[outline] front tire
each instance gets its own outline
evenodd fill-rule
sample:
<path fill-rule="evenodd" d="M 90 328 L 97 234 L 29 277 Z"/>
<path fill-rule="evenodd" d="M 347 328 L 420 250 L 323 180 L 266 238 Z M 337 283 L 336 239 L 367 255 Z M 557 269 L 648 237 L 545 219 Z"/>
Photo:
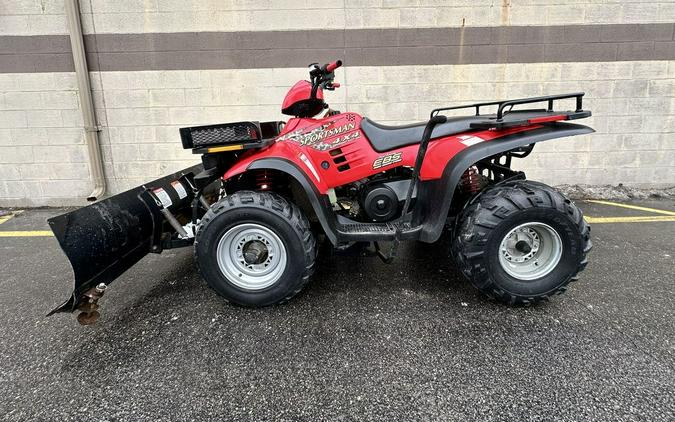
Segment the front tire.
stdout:
<path fill-rule="evenodd" d="M 563 293 L 567 287 L 587 265 L 587 253 L 591 250 L 590 229 L 576 205 L 550 186 L 530 181 L 515 181 L 489 188 L 465 208 L 459 216 L 453 240 L 453 253 L 460 269 L 475 287 L 490 297 L 507 304 L 530 304 L 547 300 L 553 295 Z"/>
<path fill-rule="evenodd" d="M 260 307 L 286 302 L 302 290 L 309 280 L 313 272 L 316 253 L 316 244 L 307 220 L 298 207 L 277 194 L 264 192 L 241 191 L 228 196 L 213 204 L 200 223 L 195 240 L 195 254 L 200 273 L 210 287 L 227 300 L 238 305 Z"/>

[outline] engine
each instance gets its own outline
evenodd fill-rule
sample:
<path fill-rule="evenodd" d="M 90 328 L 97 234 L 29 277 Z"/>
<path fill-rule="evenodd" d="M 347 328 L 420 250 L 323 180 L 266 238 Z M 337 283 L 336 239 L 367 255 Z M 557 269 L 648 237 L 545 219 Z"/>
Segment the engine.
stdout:
<path fill-rule="evenodd" d="M 337 212 L 345 217 L 362 222 L 388 222 L 400 217 L 405 200 L 411 181 L 411 170 L 407 168 L 397 168 L 357 182 L 336 189 L 337 199 Z M 481 174 L 477 166 L 471 166 L 463 174 L 457 188 L 457 194 L 467 199 L 483 190 L 491 181 L 485 176 Z M 411 205 L 413 210 L 417 193 L 414 190 Z"/>
<path fill-rule="evenodd" d="M 375 181 L 366 185 L 361 191 L 359 203 L 364 214 L 371 220 L 377 222 L 385 222 L 393 219 L 399 216 L 410 184 L 410 179 L 384 182 Z"/>
<path fill-rule="evenodd" d="M 338 204 L 342 212 L 348 214 L 347 217 L 365 222 L 387 222 L 399 217 L 410 185 L 410 176 L 401 172 L 382 173 L 383 174 L 356 182 L 338 191 Z M 417 193 L 413 192 L 413 200 Z"/>

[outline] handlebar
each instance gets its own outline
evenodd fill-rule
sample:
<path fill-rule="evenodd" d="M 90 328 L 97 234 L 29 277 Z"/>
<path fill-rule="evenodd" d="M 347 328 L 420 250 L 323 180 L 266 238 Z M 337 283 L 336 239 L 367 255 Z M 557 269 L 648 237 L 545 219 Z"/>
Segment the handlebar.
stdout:
<path fill-rule="evenodd" d="M 342 62 L 341 60 L 337 60 L 337 61 L 329 63 L 325 65 L 325 70 L 328 72 L 332 72 L 336 69 L 342 66 Z"/>
<path fill-rule="evenodd" d="M 334 82 L 334 70 L 342 66 L 342 60 L 338 60 L 326 64 L 320 67 L 318 63 L 314 63 L 310 64 L 310 80 L 312 87 L 311 99 L 314 99 L 319 88 L 326 89 L 331 91 L 340 86 L 339 83 Z"/>

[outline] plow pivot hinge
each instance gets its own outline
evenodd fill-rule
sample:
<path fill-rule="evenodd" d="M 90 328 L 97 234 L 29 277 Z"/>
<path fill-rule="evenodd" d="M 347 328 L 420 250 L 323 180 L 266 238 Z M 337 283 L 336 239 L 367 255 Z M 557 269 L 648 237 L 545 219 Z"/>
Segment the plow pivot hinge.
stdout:
<path fill-rule="evenodd" d="M 77 320 L 80 325 L 93 325 L 100 317 L 100 313 L 98 310 L 100 307 L 97 302 L 103 295 L 107 287 L 105 283 L 99 283 L 97 286 L 87 291 L 82 295 L 82 299 L 77 308 L 81 313 L 77 316 Z"/>

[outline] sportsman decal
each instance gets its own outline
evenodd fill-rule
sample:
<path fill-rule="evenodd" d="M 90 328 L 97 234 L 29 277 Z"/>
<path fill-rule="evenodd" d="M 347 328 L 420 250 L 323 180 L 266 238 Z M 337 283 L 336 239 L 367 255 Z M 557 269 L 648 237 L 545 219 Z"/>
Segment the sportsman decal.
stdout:
<path fill-rule="evenodd" d="M 299 129 L 277 138 L 281 141 L 289 140 L 298 143 L 303 146 L 308 146 L 321 151 L 325 151 L 359 137 L 359 132 L 354 130 L 356 127 L 355 123 L 348 123 L 344 125 L 335 127 L 331 127 L 336 121 L 331 121 L 313 129 L 307 132 L 303 132 L 303 129 Z"/>

